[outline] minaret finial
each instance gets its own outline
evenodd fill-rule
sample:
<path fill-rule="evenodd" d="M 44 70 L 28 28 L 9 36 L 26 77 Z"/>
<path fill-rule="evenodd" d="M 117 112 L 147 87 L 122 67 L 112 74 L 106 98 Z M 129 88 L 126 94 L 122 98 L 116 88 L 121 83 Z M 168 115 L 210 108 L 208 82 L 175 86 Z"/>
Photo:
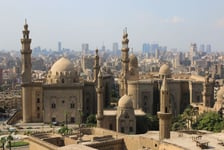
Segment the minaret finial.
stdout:
<path fill-rule="evenodd" d="M 25 17 L 25 24 L 27 24 L 27 19 Z"/>

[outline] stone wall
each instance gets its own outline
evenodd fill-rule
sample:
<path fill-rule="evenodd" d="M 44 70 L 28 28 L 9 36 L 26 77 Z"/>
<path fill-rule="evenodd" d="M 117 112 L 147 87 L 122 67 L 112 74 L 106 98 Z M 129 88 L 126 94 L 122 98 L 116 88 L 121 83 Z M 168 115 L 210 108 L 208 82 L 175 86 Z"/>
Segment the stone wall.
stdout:
<path fill-rule="evenodd" d="M 185 149 L 176 145 L 171 144 L 167 143 L 160 143 L 159 148 L 159 150 L 185 150 Z"/>
<path fill-rule="evenodd" d="M 64 137 L 64 143 L 65 147 L 67 145 L 73 144 L 77 144 L 77 141 L 69 137 Z"/>
<path fill-rule="evenodd" d="M 95 148 L 101 150 L 126 150 L 123 139 L 116 139 L 118 140 L 113 140 L 105 141 L 98 143 L 87 144 L 87 146 Z"/>
<path fill-rule="evenodd" d="M 24 141 L 29 142 L 29 150 L 57 150 L 55 149 L 60 148 L 54 145 L 41 140 L 37 138 L 31 137 L 27 137 L 29 138 L 24 139 Z"/>

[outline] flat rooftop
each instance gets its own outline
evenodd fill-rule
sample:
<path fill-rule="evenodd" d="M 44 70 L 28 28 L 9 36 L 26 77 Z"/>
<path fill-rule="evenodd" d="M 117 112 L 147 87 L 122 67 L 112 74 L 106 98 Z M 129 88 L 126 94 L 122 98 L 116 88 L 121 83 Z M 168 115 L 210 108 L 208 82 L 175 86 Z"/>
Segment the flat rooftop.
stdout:
<path fill-rule="evenodd" d="M 212 133 L 208 132 L 199 134 L 192 134 L 180 132 L 171 132 L 171 138 L 162 140 L 161 143 L 163 142 L 167 143 L 180 147 L 184 149 L 195 150 L 201 150 L 200 144 L 204 144 L 207 143 L 208 145 L 208 147 L 204 149 L 206 149 L 219 150 L 224 149 L 224 133 Z M 144 137 L 148 138 L 152 138 L 156 140 L 159 140 L 159 131 L 150 131 L 145 134 L 140 135 L 140 136 Z M 132 135 L 135 136 L 139 136 L 139 135 Z"/>

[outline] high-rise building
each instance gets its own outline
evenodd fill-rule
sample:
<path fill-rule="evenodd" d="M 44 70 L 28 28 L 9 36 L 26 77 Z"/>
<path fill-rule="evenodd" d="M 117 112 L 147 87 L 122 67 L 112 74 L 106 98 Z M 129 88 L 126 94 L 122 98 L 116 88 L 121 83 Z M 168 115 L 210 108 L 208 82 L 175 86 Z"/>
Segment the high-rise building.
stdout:
<path fill-rule="evenodd" d="M 112 44 L 112 50 L 114 55 L 118 56 L 119 54 L 119 48 L 117 47 L 119 47 L 117 42 L 116 42 Z"/>
<path fill-rule="evenodd" d="M 195 58 L 197 54 L 197 47 L 196 43 L 191 43 L 190 48 L 190 57 L 191 65 L 195 64 L 194 63 Z"/>
<path fill-rule="evenodd" d="M 149 53 L 154 54 L 155 54 L 156 49 L 159 49 L 159 44 L 158 44 L 154 43 L 156 44 L 151 44 L 150 51 Z"/>
<path fill-rule="evenodd" d="M 62 50 L 61 43 L 59 40 L 58 45 L 58 51 L 61 51 Z"/>
<path fill-rule="evenodd" d="M 211 46 L 212 45 L 208 44 L 206 46 L 206 51 L 207 53 L 211 53 Z"/>
<path fill-rule="evenodd" d="M 148 43 L 143 43 L 142 48 L 142 53 L 147 54 L 145 53 L 149 53 L 150 49 L 150 44 Z"/>
<path fill-rule="evenodd" d="M 104 44 L 103 45 L 101 49 L 101 51 L 105 52 L 106 50 L 106 48 Z"/>
<path fill-rule="evenodd" d="M 201 52 L 204 52 L 205 50 L 205 45 L 203 44 L 201 44 L 199 48 L 200 53 Z"/>
<path fill-rule="evenodd" d="M 88 54 L 89 50 L 89 44 L 87 43 L 83 43 L 82 46 L 82 51 L 83 55 L 84 55 Z"/>

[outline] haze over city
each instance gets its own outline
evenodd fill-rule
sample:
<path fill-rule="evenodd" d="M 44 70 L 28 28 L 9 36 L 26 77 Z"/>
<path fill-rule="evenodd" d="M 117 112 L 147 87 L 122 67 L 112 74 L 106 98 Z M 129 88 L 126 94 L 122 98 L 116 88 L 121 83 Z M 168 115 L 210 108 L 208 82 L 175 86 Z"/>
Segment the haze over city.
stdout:
<path fill-rule="evenodd" d="M 18 1 L 0 1 L 0 16 L 1 20 L 0 37 L 0 50 L 21 50 L 20 42 L 22 26 L 26 18 L 29 25 L 29 29 L 32 31 L 30 35 L 32 39 L 32 47 L 40 46 L 44 48 L 57 50 L 57 41 L 61 41 L 63 47 L 75 50 L 81 50 L 81 43 L 89 43 L 90 48 L 94 49 L 103 45 L 110 49 L 113 42 L 120 42 L 123 29 L 127 27 L 130 39 L 130 47 L 137 51 L 142 49 L 142 44 L 146 42 L 151 43 L 158 43 L 169 48 L 167 49 L 176 48 L 179 50 L 189 51 L 190 43 L 195 42 L 198 44 L 211 44 L 214 51 L 220 51 L 224 50 L 224 11 L 223 9 L 224 1 L 218 0 L 214 1 L 208 0 L 190 0 L 186 1 L 174 0 L 165 1 L 159 0 L 155 1 L 151 0 L 142 0 L 140 1 L 126 0 L 121 1 L 117 0 L 112 0 L 108 1 L 100 0 L 89 1 L 85 0 L 79 1 L 75 0 L 58 1 L 60 0 L 48 1 L 40 0 L 36 1 L 32 0 L 22 0 Z"/>

